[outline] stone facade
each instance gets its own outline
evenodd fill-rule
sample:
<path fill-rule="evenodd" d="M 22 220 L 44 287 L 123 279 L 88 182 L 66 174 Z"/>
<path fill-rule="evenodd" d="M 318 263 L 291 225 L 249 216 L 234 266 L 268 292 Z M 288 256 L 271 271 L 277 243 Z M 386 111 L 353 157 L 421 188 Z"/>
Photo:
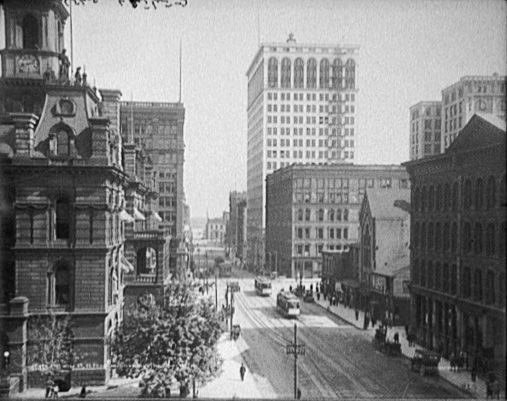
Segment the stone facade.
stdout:
<path fill-rule="evenodd" d="M 466 353 L 470 367 L 475 362 L 480 374 L 492 370 L 498 372 L 497 377 L 505 377 L 505 290 L 506 180 L 506 134 L 504 121 L 488 115 L 475 115 L 462 130 L 450 147 L 442 154 L 434 157 L 406 163 L 412 185 L 411 242 L 411 294 L 412 322 L 418 342 L 428 348 L 441 350 L 445 356 L 461 351 Z"/>

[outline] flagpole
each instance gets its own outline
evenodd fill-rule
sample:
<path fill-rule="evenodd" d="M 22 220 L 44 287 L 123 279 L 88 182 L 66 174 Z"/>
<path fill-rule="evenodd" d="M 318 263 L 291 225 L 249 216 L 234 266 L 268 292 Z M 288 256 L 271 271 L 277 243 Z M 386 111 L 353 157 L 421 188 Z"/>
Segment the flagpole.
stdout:
<path fill-rule="evenodd" d="M 70 0 L 69 12 L 70 16 L 70 34 L 71 54 L 71 77 L 72 77 L 74 72 L 73 67 L 73 60 L 74 62 L 73 53 L 73 27 L 72 8 L 72 4 L 74 0 Z"/>

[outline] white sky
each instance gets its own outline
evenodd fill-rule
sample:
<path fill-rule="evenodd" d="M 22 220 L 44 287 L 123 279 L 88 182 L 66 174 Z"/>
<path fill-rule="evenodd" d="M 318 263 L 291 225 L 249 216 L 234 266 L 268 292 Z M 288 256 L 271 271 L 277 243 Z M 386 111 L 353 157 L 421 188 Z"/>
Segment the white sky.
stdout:
<path fill-rule="evenodd" d="M 135 100 L 178 101 L 178 58 L 180 37 L 183 41 L 182 100 L 186 109 L 184 185 L 192 216 L 220 216 L 228 207 L 229 190 L 246 190 L 246 112 L 247 84 L 246 71 L 258 48 L 258 19 L 261 42 L 284 42 L 292 31 L 297 41 L 307 43 L 350 43 L 360 45 L 357 71 L 358 97 L 356 110 L 357 118 L 356 163 L 399 163 L 409 159 L 409 107 L 421 100 L 440 100 L 442 89 L 466 75 L 506 74 L 506 3 L 501 0 L 374 0 L 333 1 L 317 0 L 254 1 L 250 0 L 188 0 L 187 7 L 133 9 L 128 2 L 122 6 L 115 0 L 99 0 L 98 4 L 88 1 L 87 6 L 73 6 L 74 44 L 74 67 L 85 65 L 90 81 L 95 77 L 98 88 L 119 88 L 123 93 L 123 100 L 130 100 L 132 92 Z M 69 39 L 65 46 L 70 49 Z"/>

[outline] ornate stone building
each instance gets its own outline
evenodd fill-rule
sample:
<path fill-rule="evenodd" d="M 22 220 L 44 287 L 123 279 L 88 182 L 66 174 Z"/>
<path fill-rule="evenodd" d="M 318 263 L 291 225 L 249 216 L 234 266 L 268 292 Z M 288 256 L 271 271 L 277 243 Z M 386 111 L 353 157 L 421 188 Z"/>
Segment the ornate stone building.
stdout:
<path fill-rule="evenodd" d="M 31 1 L 21 2 L 5 0 L 3 4 L 6 24 L 6 48 L 2 50 L 2 74 L 0 78 L 0 160 L 2 296 L 0 308 L 1 352 L 10 351 L 10 377 L 23 388 L 44 384 L 43 368 L 29 362 L 35 327 L 28 324 L 32 317 L 54 315 L 71 317 L 74 354 L 76 358 L 72 368 L 72 385 L 106 383 L 112 374 L 109 340 L 115 327 L 122 319 L 124 298 L 135 300 L 139 295 L 150 294 L 160 295 L 169 274 L 168 240 L 158 226 L 155 205 L 158 199 L 155 190 L 157 182 L 152 163 L 144 151 L 129 137 L 124 142 L 120 133 L 120 92 L 116 90 L 97 90 L 89 86 L 85 75 L 72 80 L 68 77 L 70 63 L 63 50 L 63 29 L 68 13 L 61 1 Z"/>
<path fill-rule="evenodd" d="M 477 361 L 479 372 L 497 371 L 499 377 L 505 377 L 506 309 L 505 287 L 506 196 L 506 140 L 505 121 L 490 115 L 475 115 L 463 128 L 449 148 L 442 154 L 405 163 L 409 173 L 412 187 L 411 238 L 411 323 L 416 332 L 418 342 L 427 348 L 441 350 L 444 356 L 461 351 L 466 353 L 471 364 Z"/>

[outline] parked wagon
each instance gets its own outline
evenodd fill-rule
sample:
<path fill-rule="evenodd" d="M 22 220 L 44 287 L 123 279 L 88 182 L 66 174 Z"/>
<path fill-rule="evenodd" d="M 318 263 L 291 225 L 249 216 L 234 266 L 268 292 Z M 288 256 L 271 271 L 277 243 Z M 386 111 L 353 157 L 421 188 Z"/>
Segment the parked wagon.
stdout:
<path fill-rule="evenodd" d="M 237 340 L 239 337 L 241 333 L 241 328 L 239 324 L 235 324 L 237 325 L 233 325 L 231 333 L 231 336 L 233 340 Z"/>

